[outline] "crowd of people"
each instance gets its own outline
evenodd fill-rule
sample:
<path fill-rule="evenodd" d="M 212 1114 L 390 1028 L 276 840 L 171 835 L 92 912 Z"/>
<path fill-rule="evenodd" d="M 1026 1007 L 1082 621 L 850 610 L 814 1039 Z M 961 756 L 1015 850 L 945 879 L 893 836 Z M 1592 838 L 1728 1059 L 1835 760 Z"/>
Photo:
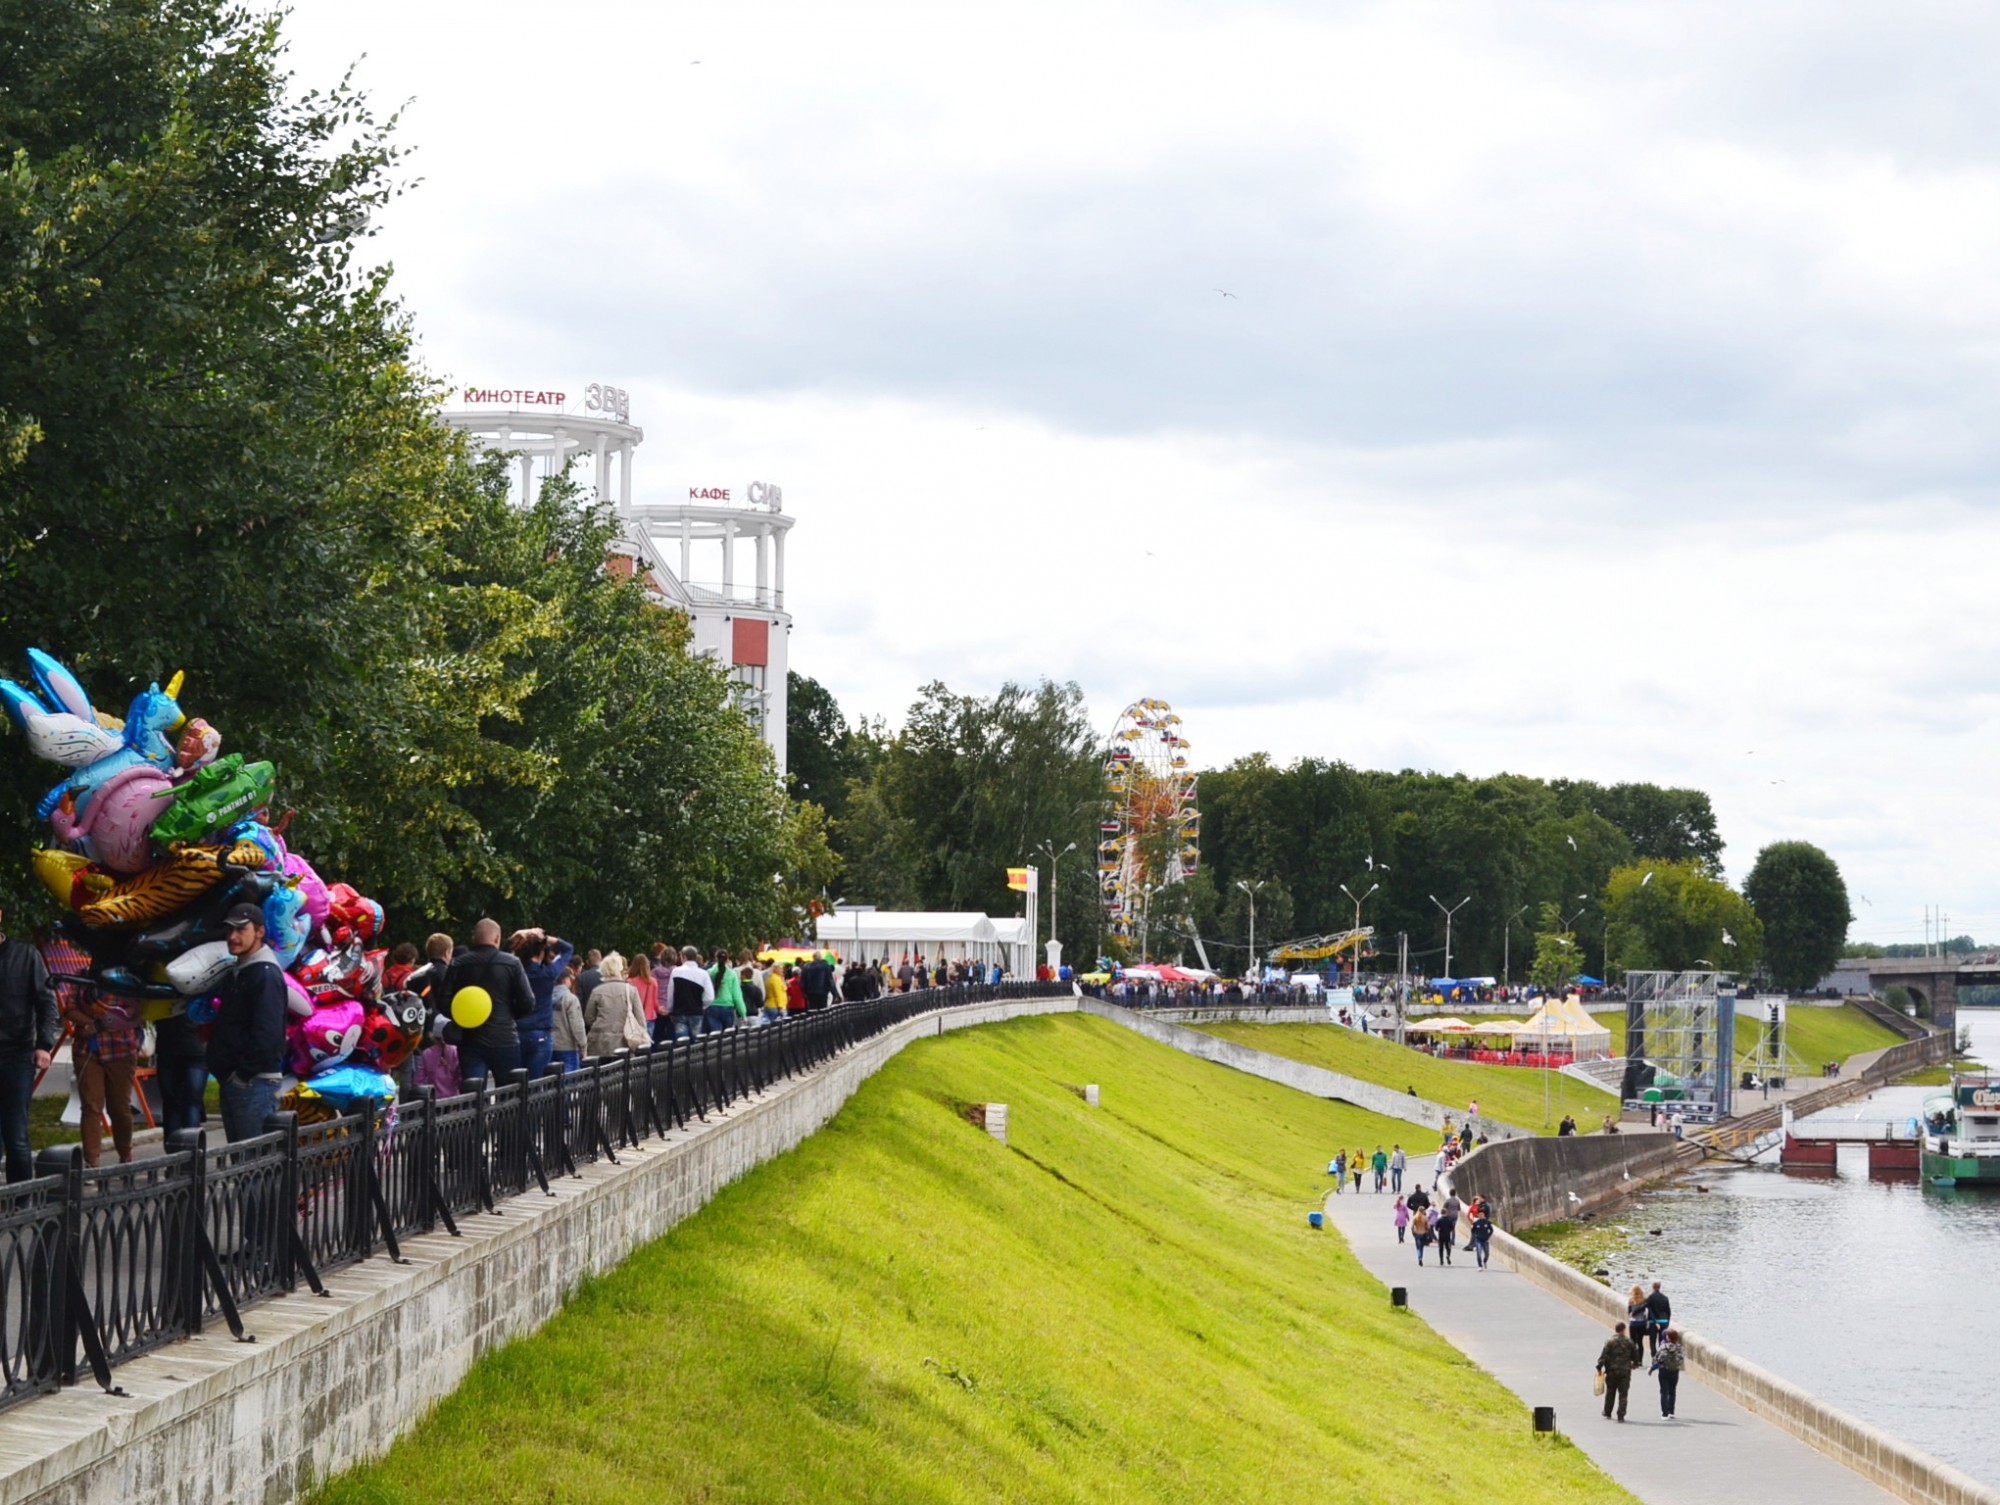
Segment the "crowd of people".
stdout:
<path fill-rule="evenodd" d="M 519 1069 L 538 1077 L 556 1066 L 575 1070 L 588 1059 L 738 1028 L 771 1025 L 793 1016 L 918 988 L 1005 980 L 1005 969 L 985 963 L 910 955 L 841 962 L 831 950 L 792 950 L 780 961 L 771 952 L 654 944 L 630 952 L 579 950 L 567 939 L 530 926 L 507 936 L 493 919 L 480 919 L 463 943 L 444 933 L 393 948 L 383 961 L 381 992 L 416 994 L 428 1018 L 423 1047 L 396 1072 L 399 1087 L 429 1085 L 447 1097 Z M 133 1158 L 134 1084 L 148 1029 L 133 1001 L 85 987 L 57 987 L 38 946 L 0 933 L 0 1132 L 9 1183 L 34 1174 L 28 1113 L 35 1086 L 67 1030 L 86 1164 L 100 1164 L 106 1120 L 118 1160 Z M 202 1126 L 212 1078 L 225 1136 L 232 1142 L 260 1135 L 283 1090 L 289 1001 L 283 969 L 266 943 L 263 911 L 245 902 L 224 917 L 233 965 L 218 987 L 215 1019 L 205 1030 L 177 1011 L 153 1023 L 151 1047 L 165 1130 Z M 492 1005 L 482 1022 L 462 1026 L 452 1018 L 451 1001 L 469 987 L 484 990 Z"/>

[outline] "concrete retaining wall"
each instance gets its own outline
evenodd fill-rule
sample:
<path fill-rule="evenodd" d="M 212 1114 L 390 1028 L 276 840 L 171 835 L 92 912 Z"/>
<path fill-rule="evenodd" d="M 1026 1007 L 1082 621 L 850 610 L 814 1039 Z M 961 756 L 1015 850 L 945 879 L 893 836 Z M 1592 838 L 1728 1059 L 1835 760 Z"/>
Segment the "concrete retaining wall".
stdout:
<path fill-rule="evenodd" d="M 557 1180 L 551 1198 L 535 1193 L 503 1203 L 501 1213 L 461 1217 L 462 1240 L 434 1234 L 405 1242 L 406 1266 L 379 1258 L 329 1274 L 334 1300 L 297 1295 L 262 1303 L 244 1314 L 259 1342 L 239 1347 L 222 1328 L 168 1346 L 115 1371 L 128 1396 L 111 1398 L 85 1385 L 34 1401 L 0 1416 L 0 1505 L 207 1505 L 207 1501 L 289 1501 L 313 1482 L 377 1455 L 458 1385 L 479 1355 L 548 1321 L 585 1275 L 606 1271 L 701 1207 L 718 1189 L 798 1143 L 830 1119 L 868 1076 L 912 1040 L 972 1025 L 1076 1009 L 1071 997 L 972 1006 L 913 1019 L 669 1141 L 618 1152 L 622 1165 L 586 1165 L 582 1177 Z"/>
<path fill-rule="evenodd" d="M 1461 1122 L 1463 1110 L 1408 1095 L 1380 1085 L 1257 1050 L 1159 1020 L 1154 1016 L 1084 997 L 1077 1006 L 1083 1011 L 1119 1024 L 1153 1040 L 1202 1059 L 1275 1082 L 1318 1097 L 1340 1100 L 1391 1118 L 1425 1126 L 1441 1136 L 1446 1116 Z M 1483 1132 L 1495 1141 L 1537 1137 L 1521 1129 L 1482 1116 L 1475 1120 L 1475 1133 Z"/>
<path fill-rule="evenodd" d="M 1683 1327 L 1689 1369 L 1706 1385 L 1914 1505 L 2000 1505 L 2000 1492 L 1929 1454 L 1830 1404 Z M 1587 1276 L 1503 1232 L 1495 1232 L 1492 1249 L 1505 1265 L 1587 1314 L 1602 1317 L 1607 1324 L 1626 1318 L 1625 1300 Z"/>
<path fill-rule="evenodd" d="M 1677 1141 L 1669 1134 L 1627 1132 L 1609 1135 L 1525 1138 L 1489 1144 L 1465 1159 L 1452 1171 L 1452 1185 L 1461 1197 L 1484 1196 L 1495 1206 L 1502 1227 L 1524 1228 L 1598 1209 L 1677 1167 Z"/>
<path fill-rule="evenodd" d="M 1277 1005 L 1208 1006 L 1183 1008 L 1135 1010 L 1150 1018 L 1181 1025 L 1218 1022 L 1234 1022 L 1268 1024 L 1316 1024 L 1335 1027 L 1324 1003 L 1303 1006 Z"/>

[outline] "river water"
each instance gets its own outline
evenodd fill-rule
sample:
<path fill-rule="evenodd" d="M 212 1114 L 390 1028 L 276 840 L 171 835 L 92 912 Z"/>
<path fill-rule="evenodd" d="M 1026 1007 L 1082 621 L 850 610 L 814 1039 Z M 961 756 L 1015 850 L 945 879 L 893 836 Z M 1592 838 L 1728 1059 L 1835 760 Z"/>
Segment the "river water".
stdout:
<path fill-rule="evenodd" d="M 1870 1181 L 1865 1148 L 1843 1149 L 1835 1177 L 1782 1172 L 1773 1163 L 1728 1170 L 1709 1165 L 1604 1217 L 1637 1235 L 1605 1264 L 1615 1290 L 1658 1279 L 1673 1302 L 1674 1320 L 1990 1484 L 2000 1485 L 2000 1406 L 1989 1356 L 2000 1352 L 2000 1190 L 1925 1190 L 1913 1180 Z M 1940 1088 L 1891 1087 L 1810 1120 L 1903 1121 Z M 2000 1064 L 2000 1012 L 1960 1013 L 1973 1030 L 1976 1058 Z"/>

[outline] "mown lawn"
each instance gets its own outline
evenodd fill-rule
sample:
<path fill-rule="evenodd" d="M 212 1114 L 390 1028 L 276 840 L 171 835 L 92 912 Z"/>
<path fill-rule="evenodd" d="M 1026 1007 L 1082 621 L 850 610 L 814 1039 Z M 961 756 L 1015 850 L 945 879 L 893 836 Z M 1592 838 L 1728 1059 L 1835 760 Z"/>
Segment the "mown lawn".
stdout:
<path fill-rule="evenodd" d="M 1259 1024 L 1216 1022 L 1192 1027 L 1240 1044 L 1400 1090 L 1414 1086 L 1418 1095 L 1460 1110 L 1476 1097 L 1482 1113 L 1519 1127 L 1551 1132 L 1565 1112 L 1573 1113 L 1584 1132 L 1598 1126 L 1616 1102 L 1611 1094 L 1559 1072 L 1549 1073 L 1549 1107 L 1545 1114 L 1543 1072 L 1534 1069 L 1438 1060 L 1385 1039 L 1326 1024 Z M 1893 1030 L 1848 1004 L 1836 1008 L 1794 1007 L 1788 1012 L 1787 1048 L 1812 1071 L 1821 1063 L 1900 1042 Z M 1739 1053 L 1754 1049 L 1759 1022 L 1739 1014 L 1734 1035 Z M 1624 1017 L 1607 1012 L 1592 1016 L 1611 1031 L 1613 1053 L 1624 1052 Z"/>
<path fill-rule="evenodd" d="M 1433 1502 L 1474 1492 L 1486 1503 L 1631 1500 L 1562 1439 L 1536 1441 L 1524 1406 L 1388 1298 L 1333 1235 L 1308 1229 L 1331 1146 L 1385 1141 L 1406 1127 L 1197 1061 L 1090 1017 L 1060 1016 L 971 1030 L 911 1046 L 868 1082 L 826 1130 L 723 1192 L 702 1212 L 581 1291 L 543 1331 L 486 1357 L 457 1392 L 379 1462 L 331 1482 L 316 1497 L 329 1505 L 465 1501 L 1188 1502 Z M 963 1102 L 1009 1102 L 1010 1145 L 1001 1146 L 961 1116 Z M 1091 1110 L 1068 1084 L 1100 1083 L 1104 1106 Z"/>
<path fill-rule="evenodd" d="M 1193 1026 L 1201 1031 L 1256 1049 L 1400 1090 L 1414 1086 L 1417 1095 L 1462 1111 L 1475 1098 L 1482 1114 L 1519 1127 L 1552 1132 L 1565 1113 L 1573 1114 L 1583 1132 L 1599 1127 L 1606 1113 L 1618 1111 L 1618 1100 L 1612 1093 L 1557 1071 L 1546 1072 L 1549 1109 L 1544 1109 L 1545 1073 L 1536 1069 L 1441 1060 L 1386 1039 L 1329 1024 L 1259 1024 L 1219 1022 Z M 1398 1137 L 1422 1132 L 1406 1123 Z"/>

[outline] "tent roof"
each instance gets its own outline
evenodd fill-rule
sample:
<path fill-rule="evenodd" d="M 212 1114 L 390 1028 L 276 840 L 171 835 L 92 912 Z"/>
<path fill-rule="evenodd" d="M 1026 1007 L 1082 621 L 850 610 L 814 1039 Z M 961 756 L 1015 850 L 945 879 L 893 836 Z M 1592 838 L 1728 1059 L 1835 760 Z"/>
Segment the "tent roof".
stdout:
<path fill-rule="evenodd" d="M 1027 921 L 1025 917 L 1009 917 L 989 920 L 997 940 L 1004 944 L 1020 944 L 1028 939 L 1026 931 Z"/>
<path fill-rule="evenodd" d="M 999 939 L 994 922 L 979 913 L 870 911 L 844 911 L 818 916 L 817 935 L 824 944 L 853 943 L 920 941 L 995 942 Z"/>

